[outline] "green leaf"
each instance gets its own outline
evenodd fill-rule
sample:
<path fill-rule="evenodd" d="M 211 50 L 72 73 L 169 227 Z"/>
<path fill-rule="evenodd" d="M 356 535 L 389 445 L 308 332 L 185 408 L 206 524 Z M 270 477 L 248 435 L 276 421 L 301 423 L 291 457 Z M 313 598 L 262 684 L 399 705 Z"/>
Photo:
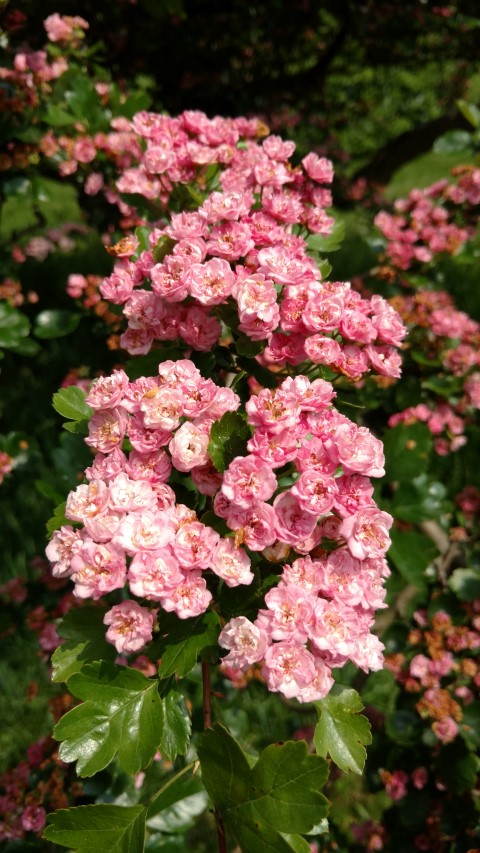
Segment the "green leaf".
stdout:
<path fill-rule="evenodd" d="M 426 470 L 433 444 L 432 435 L 425 423 L 416 423 L 409 425 L 399 424 L 392 429 L 387 431 L 384 438 L 384 449 L 386 461 L 385 468 L 388 481 L 409 481 Z"/>
<path fill-rule="evenodd" d="M 371 743 L 370 725 L 366 717 L 358 713 L 364 708 L 359 694 L 351 688 L 334 685 L 329 694 L 319 702 L 315 703 L 319 718 L 314 735 L 314 743 L 317 754 L 326 757 L 328 753 L 337 766 L 347 772 L 352 771 L 361 775 L 366 759 L 366 751 L 364 746 Z"/>
<path fill-rule="evenodd" d="M 30 323 L 26 316 L 6 302 L 0 302 L 0 347 L 9 348 L 15 348 L 28 336 L 30 329 Z"/>
<path fill-rule="evenodd" d="M 472 701 L 462 709 L 462 719 L 459 725 L 459 731 L 464 740 L 474 748 L 478 750 L 480 746 L 480 701 Z"/>
<path fill-rule="evenodd" d="M 54 652 L 51 660 L 53 668 L 52 678 L 54 682 L 66 682 L 75 673 L 80 671 L 85 664 L 101 660 L 114 661 L 116 654 L 114 647 L 105 640 L 105 627 L 103 620 L 105 609 L 93 606 L 86 606 L 70 610 L 61 622 L 57 629 L 59 635 L 67 639 Z"/>
<path fill-rule="evenodd" d="M 139 805 L 128 807 L 114 805 L 98 804 L 59 810 L 48 816 L 48 824 L 44 832 L 44 838 L 58 845 L 70 848 L 77 853 L 143 853 L 144 845 L 146 808 Z"/>
<path fill-rule="evenodd" d="M 163 757 L 173 762 L 179 753 L 183 755 L 187 752 L 191 734 L 191 721 L 185 706 L 185 703 L 181 694 L 175 691 L 170 691 L 162 700 L 164 715 L 163 728 L 159 746 L 160 751 Z"/>
<path fill-rule="evenodd" d="M 71 420 L 78 421 L 92 418 L 93 413 L 93 409 L 85 403 L 85 392 L 76 386 L 71 386 L 61 389 L 53 395 L 53 407 L 57 413 Z"/>
<path fill-rule="evenodd" d="M 299 835 L 311 831 L 326 814 L 328 804 L 321 791 L 328 778 L 328 766 L 323 758 L 308 754 L 306 742 L 301 741 L 273 744 L 266 748 L 252 767 L 238 744 L 222 726 L 216 725 L 203 733 L 198 749 L 203 781 L 217 811 L 225 822 L 226 827 L 234 833 L 243 851 L 250 853 L 265 851 L 287 853 L 308 851 L 309 847 Z"/>
<path fill-rule="evenodd" d="M 480 127 L 480 109 L 475 105 L 463 99 L 456 100 L 456 105 L 459 110 L 467 121 L 475 128 Z"/>
<path fill-rule="evenodd" d="M 451 511 L 453 505 L 446 499 L 447 489 L 443 483 L 430 480 L 425 473 L 407 482 L 401 482 L 391 504 L 391 510 L 394 517 L 414 524 L 433 518 L 437 519 L 444 513 Z"/>
<path fill-rule="evenodd" d="M 241 357 L 236 359 L 239 367 L 240 367 L 250 375 L 255 377 L 261 386 L 268 388 L 277 388 L 279 383 L 278 378 L 275 373 L 274 373 L 258 363 L 255 359 L 249 359 L 245 357 Z"/>
<path fill-rule="evenodd" d="M 480 765 L 479 757 L 468 750 L 464 743 L 457 739 L 452 743 L 448 744 L 441 749 L 438 762 L 438 769 L 441 779 L 449 790 L 453 791 L 458 794 L 462 794 L 475 788 Z"/>
<path fill-rule="evenodd" d="M 153 249 L 152 252 L 153 259 L 156 264 L 161 264 L 166 256 L 171 253 L 177 241 L 165 234 L 162 234 Z"/>
<path fill-rule="evenodd" d="M 77 761 L 77 772 L 82 776 L 91 776 L 105 768 L 117 754 L 120 764 L 127 773 L 134 774 L 151 762 L 158 748 L 164 725 L 164 707 L 158 692 L 158 680 L 149 679 L 136 669 L 116 666 L 106 662 L 88 664 L 69 678 L 69 689 L 72 694 L 85 702 L 64 715 L 54 729 L 54 736 L 62 742 L 58 755 L 66 762 Z"/>
<path fill-rule="evenodd" d="M 206 806 L 205 799 L 206 793 L 199 774 L 194 775 L 199 765 L 198 761 L 194 761 L 169 778 L 148 802 L 147 815 L 148 826 L 158 831 L 172 831 L 172 815 L 167 812 L 181 802 L 183 814 L 186 808 L 190 817 L 191 813 L 199 814 L 194 803 L 188 803 L 188 800 L 196 799 L 200 793 L 202 801 L 202 812 Z M 185 829 L 185 818 L 181 827 Z M 178 821 L 174 829 L 178 828 Z"/>
<path fill-rule="evenodd" d="M 78 327 L 82 316 L 79 312 L 75 312 L 66 310 L 52 310 L 41 311 L 35 319 L 34 328 L 33 330 L 36 337 L 43 339 L 50 339 L 62 337 L 68 335 Z"/>
<path fill-rule="evenodd" d="M 182 620 L 172 615 L 169 620 L 164 617 L 161 622 L 160 629 L 168 626 L 168 633 L 157 642 L 155 649 L 161 657 L 159 673 L 162 678 L 167 678 L 173 675 L 182 677 L 190 672 L 196 664 L 200 653 L 210 647 L 217 647 L 217 641 L 220 628 L 219 615 L 212 610 L 195 618 Z"/>
<path fill-rule="evenodd" d="M 399 709 L 387 714 L 385 722 L 386 733 L 394 742 L 403 746 L 410 746 L 417 742 L 421 735 L 421 726 L 419 716 L 411 711 L 405 709 Z"/>
<path fill-rule="evenodd" d="M 385 669 L 377 672 L 373 672 L 369 674 L 363 687 L 361 695 L 365 705 L 370 705 L 380 712 L 385 713 L 394 709 L 400 690 L 391 671 Z"/>
<path fill-rule="evenodd" d="M 49 520 L 46 525 L 47 534 L 50 536 L 52 535 L 54 531 L 59 529 L 65 525 L 71 524 L 71 521 L 65 517 L 66 502 L 64 501 L 54 508 L 54 515 Z"/>
<path fill-rule="evenodd" d="M 234 458 L 245 454 L 246 444 L 252 434 L 244 416 L 236 412 L 226 412 L 221 419 L 213 423 L 210 432 L 210 440 L 208 446 L 208 452 L 216 469 L 220 472 L 224 472 Z"/>
<path fill-rule="evenodd" d="M 47 109 L 45 117 L 46 124 L 55 127 L 64 127 L 71 125 L 75 122 L 75 117 L 70 113 L 55 104 L 49 103 Z"/>
<path fill-rule="evenodd" d="M 448 581 L 448 585 L 461 601 L 473 601 L 480 598 L 480 571 L 470 568 L 458 568 L 453 572 Z"/>
<path fill-rule="evenodd" d="M 471 144 L 471 135 L 468 131 L 458 130 L 453 130 L 447 132 L 436 140 L 433 146 L 433 152 L 440 154 L 452 154 L 463 153 L 469 151 Z"/>
<path fill-rule="evenodd" d="M 427 566 L 434 560 L 439 552 L 429 537 L 417 530 L 402 531 L 397 528 L 392 528 L 390 535 L 392 542 L 388 555 L 405 580 L 420 588 L 424 588 L 427 584 L 425 573 Z"/>
<path fill-rule="evenodd" d="M 307 239 L 307 245 L 308 249 L 315 253 L 332 252 L 337 251 L 340 247 L 345 235 L 345 224 L 342 220 L 336 219 L 332 231 L 327 237 L 319 234 L 311 234 Z"/>
<path fill-rule="evenodd" d="M 432 376 L 421 383 L 421 388 L 432 391 L 439 396 L 444 397 L 448 399 L 460 395 L 463 388 L 463 378 L 452 376 Z"/>
<path fill-rule="evenodd" d="M 265 341 L 255 341 L 243 334 L 239 334 L 236 340 L 236 350 L 240 356 L 245 356 L 252 359 L 264 350 L 265 346 Z"/>

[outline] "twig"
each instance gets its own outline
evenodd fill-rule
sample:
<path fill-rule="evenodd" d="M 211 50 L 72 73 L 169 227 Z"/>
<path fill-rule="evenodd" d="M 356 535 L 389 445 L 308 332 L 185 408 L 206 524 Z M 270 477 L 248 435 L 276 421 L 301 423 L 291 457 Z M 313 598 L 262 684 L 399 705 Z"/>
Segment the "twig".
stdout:
<path fill-rule="evenodd" d="M 208 661 L 202 660 L 201 666 L 202 670 L 203 698 L 203 719 L 204 729 L 209 729 L 212 725 L 212 717 L 211 700 L 212 696 L 210 667 Z M 227 847 L 224 823 L 219 813 L 215 810 L 214 814 L 216 826 L 218 843 L 218 849 L 219 853 L 227 853 Z"/>

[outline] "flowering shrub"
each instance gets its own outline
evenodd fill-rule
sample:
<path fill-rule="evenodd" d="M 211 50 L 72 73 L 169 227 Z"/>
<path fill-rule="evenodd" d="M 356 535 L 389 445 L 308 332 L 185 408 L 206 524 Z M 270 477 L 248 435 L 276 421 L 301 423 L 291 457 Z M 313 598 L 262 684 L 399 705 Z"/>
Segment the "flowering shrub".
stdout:
<path fill-rule="evenodd" d="M 331 671 L 350 661 L 368 671 L 382 666 L 382 645 L 371 631 L 375 608 L 384 607 L 382 581 L 390 573 L 385 560 L 392 517 L 377 507 L 369 478 L 384 475 L 383 447 L 365 426 L 358 426 L 332 406 L 336 393 L 330 379 L 354 380 L 371 370 L 387 376 L 399 376 L 398 346 L 406 332 L 397 314 L 381 296 L 363 300 L 348 284 L 324 281 L 329 269 L 317 253 L 332 239 L 333 219 L 324 212 L 331 196 L 321 185 L 332 180 L 331 162 L 311 154 L 294 167 L 289 161 L 295 146 L 273 136 L 257 142 L 258 123 L 186 113 L 176 119 L 140 112 L 131 124 L 147 140 L 142 164 L 119 180 L 119 188 L 146 194 L 170 206 L 166 223 L 143 228 L 110 248 L 119 260 L 100 288 L 102 298 L 121 306 L 128 325 L 119 342 L 132 356 L 133 379 L 122 368 L 94 381 L 85 398 L 78 387 L 64 389 L 55 397 L 56 410 L 72 420 L 72 432 L 89 432 L 85 442 L 96 454 L 85 474 L 88 481 L 72 491 L 52 522 L 53 536 L 47 550 L 56 578 L 71 577 L 77 599 L 109 600 L 109 607 L 85 609 L 98 637 L 103 625 L 107 643 L 72 661 L 71 649 L 61 646 L 53 656 L 55 679 L 66 680 L 76 696 L 87 701 L 62 718 L 56 729 L 62 759 L 78 761 L 78 772 L 88 776 L 109 764 L 116 752 L 123 769 L 133 773 L 148 765 L 157 749 L 171 761 L 188 749 L 188 727 L 184 719 L 172 742 L 168 717 L 146 736 L 142 726 L 112 753 L 107 741 L 80 747 L 99 707 L 88 703 L 85 678 L 96 686 L 92 695 L 112 703 L 117 683 L 170 705 L 174 714 L 181 715 L 180 695 L 164 679 L 185 676 L 202 659 L 205 734 L 197 747 L 204 784 L 216 806 L 218 836 L 224 838 L 225 824 L 242 845 L 254 818 L 231 818 L 216 787 L 218 744 L 233 752 L 240 750 L 226 730 L 211 727 L 210 664 L 226 649 L 225 663 L 232 672 L 258 666 L 268 689 L 304 703 L 325 701 L 335 683 Z M 95 663 L 110 643 L 122 657 L 140 652 L 160 661 L 160 682 L 125 669 Z M 333 748 L 319 737 L 317 755 L 308 757 L 300 742 L 281 748 L 309 763 L 318 781 L 324 773 L 322 757 Z M 55 816 L 46 838 L 56 839 L 65 819 Z M 364 723 L 344 736 L 369 741 Z M 304 814 L 291 828 L 304 833 L 312 820 Z M 344 701 L 353 713 L 361 708 L 349 691 Z M 264 764 L 278 760 L 266 748 Z M 350 766 L 359 772 L 360 754 Z M 283 829 L 276 812 L 275 833 Z M 324 809 L 319 798 L 316 821 Z"/>
<path fill-rule="evenodd" d="M 66 698 L 55 729 L 58 756 L 49 741 L 33 774 L 24 764 L 5 777 L 5 837 L 31 844 L 44 828 L 47 809 L 85 803 L 50 816 L 44 838 L 72 849 L 92 849 L 94 827 L 101 822 L 119 851 L 164 848 L 202 849 L 216 831 L 220 852 L 236 842 L 243 850 L 307 851 L 335 846 L 341 785 L 360 785 L 370 820 L 347 824 L 348 843 L 373 849 L 396 844 L 396 810 L 424 791 L 430 799 L 411 833 L 400 819 L 404 849 L 442 849 L 441 806 L 453 814 L 462 804 L 466 827 L 471 827 L 474 741 L 477 555 L 463 544 L 473 537 L 472 507 L 478 509 L 478 495 L 462 468 L 475 450 L 475 410 L 478 406 L 478 324 L 456 306 L 439 279 L 438 259 L 462 257 L 474 248 L 479 169 L 457 169 L 453 180 L 414 193 L 376 220 L 385 237 L 385 255 L 364 282 L 384 295 L 349 286 L 324 257 L 340 245 L 343 230 L 330 211 L 333 164 L 318 152 L 303 156 L 257 119 L 229 119 L 190 109 L 175 118 L 147 111 L 149 96 L 101 72 L 84 40 L 87 21 L 52 14 L 45 23 L 49 45 L 38 52 L 23 47 L 1 73 L 14 128 L 1 159 L 7 205 L 31 198 L 33 225 L 12 231 L 0 296 L 0 342 L 8 358 L 36 356 L 50 382 L 63 383 L 54 403 L 68 430 L 50 453 L 20 430 L 0 442 L 0 472 L 6 493 L 34 457 L 41 472 L 29 475 L 43 496 L 59 504 L 49 525 L 50 589 L 73 582 L 73 592 L 47 604 L 40 594 L 22 620 L 38 635 L 42 661 L 50 655 L 54 684 L 66 683 L 77 704 Z M 332 834 L 325 841 L 327 754 L 340 769 L 361 774 L 371 736 L 357 689 L 361 691 L 375 735 L 364 783 L 330 774 Z M 73 214 L 48 218 L 59 182 L 38 175 L 43 169 L 79 194 Z M 75 760 L 79 776 L 97 778 L 72 788 L 72 798 L 59 797 Z M 444 778 L 449 760 L 469 784 L 452 793 Z M 50 271 L 58 264 L 62 309 L 54 308 Z M 13 580 L 0 590 L 7 603 L 27 591 Z M 174 841 L 175 811 L 183 803 L 182 839 Z M 401 757 L 410 742 L 422 757 Z M 384 434 L 386 453 L 370 428 Z M 380 672 L 385 645 L 389 672 Z M 400 379 L 400 346 L 407 366 Z M 32 525 L 16 520 L 21 536 Z M 248 744 L 248 758 L 235 738 Z"/>

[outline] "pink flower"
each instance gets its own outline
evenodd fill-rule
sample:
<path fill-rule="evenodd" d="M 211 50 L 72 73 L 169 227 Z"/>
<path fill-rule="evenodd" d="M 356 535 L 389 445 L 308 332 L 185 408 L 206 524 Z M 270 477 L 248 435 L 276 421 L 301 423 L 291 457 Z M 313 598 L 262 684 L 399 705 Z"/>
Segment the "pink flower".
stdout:
<path fill-rule="evenodd" d="M 333 477 L 327 476 L 320 471 L 314 470 L 306 470 L 294 484 L 289 493 L 296 497 L 302 509 L 318 517 L 318 516 L 326 514 L 332 509 L 338 490 L 337 484 Z"/>
<path fill-rule="evenodd" d="M 169 444 L 169 450 L 171 454 L 174 467 L 180 471 L 187 472 L 199 466 L 206 466 L 210 460 L 207 450 L 209 442 L 209 434 L 195 426 L 192 422 L 184 422 L 175 433 Z"/>
<path fill-rule="evenodd" d="M 215 550 L 210 566 L 212 570 L 218 577 L 222 578 L 229 587 L 234 587 L 243 584 L 249 585 L 253 580 L 254 576 L 250 569 L 251 563 L 250 559 L 244 549 L 236 547 L 232 539 L 226 538 L 219 541 Z"/>
<path fill-rule="evenodd" d="M 43 807 L 36 805 L 28 805 L 23 811 L 21 817 L 21 824 L 24 831 L 39 833 L 45 827 L 46 821 L 46 812 Z"/>
<path fill-rule="evenodd" d="M 127 600 L 114 606 L 105 614 L 103 622 L 109 627 L 106 633 L 106 639 L 115 646 L 118 654 L 127 654 L 139 651 L 147 643 L 151 641 L 155 615 L 155 611 L 150 611 L 131 600 Z"/>
<path fill-rule="evenodd" d="M 275 529 L 277 537 L 283 542 L 293 545 L 307 538 L 313 531 L 316 525 L 317 515 L 305 510 L 297 497 L 290 491 L 280 495 L 275 499 L 273 504 L 276 516 Z"/>
<path fill-rule="evenodd" d="M 344 519 L 338 533 L 345 538 L 351 554 L 361 560 L 372 557 L 380 557 L 384 555 L 390 546 L 390 540 L 388 532 L 393 522 L 392 516 L 386 512 L 378 510 L 376 506 L 362 508 L 354 515 Z"/>
<path fill-rule="evenodd" d="M 315 678 L 315 660 L 312 654 L 305 648 L 289 642 L 278 642 L 268 647 L 265 653 L 263 673 L 270 691 L 283 693 L 287 698 L 296 698 L 302 702 L 302 692 L 308 691 Z"/>
<path fill-rule="evenodd" d="M 403 798 L 407 794 L 408 776 L 404 771 L 399 770 L 387 775 L 389 776 L 385 784 L 386 792 L 395 802 Z"/>
<path fill-rule="evenodd" d="M 432 728 L 438 739 L 444 743 L 448 743 L 454 740 L 458 733 L 458 726 L 454 718 L 446 715 L 443 719 L 436 721 L 432 724 Z"/>
<path fill-rule="evenodd" d="M 277 486 L 277 480 L 270 467 L 262 462 L 258 457 L 252 455 L 244 457 L 236 457 L 230 464 L 223 476 L 223 481 L 221 489 L 224 495 L 234 504 L 239 507 L 247 508 L 260 501 L 267 501 L 273 494 Z"/>
<path fill-rule="evenodd" d="M 222 661 L 239 668 L 245 668 L 263 659 L 267 644 L 267 638 L 264 631 L 249 621 L 246 617 L 241 616 L 232 618 L 221 631 L 218 640 L 220 646 L 229 650 L 229 654 Z"/>
<path fill-rule="evenodd" d="M 219 304 L 225 301 L 232 291 L 235 283 L 235 276 L 226 260 L 215 258 L 202 264 L 193 264 L 186 273 L 186 279 L 190 294 L 203 305 L 210 306 Z"/>
<path fill-rule="evenodd" d="M 329 159 L 317 157 L 319 156 L 312 152 L 302 159 L 302 164 L 309 177 L 320 183 L 331 183 L 333 179 L 333 165 Z"/>

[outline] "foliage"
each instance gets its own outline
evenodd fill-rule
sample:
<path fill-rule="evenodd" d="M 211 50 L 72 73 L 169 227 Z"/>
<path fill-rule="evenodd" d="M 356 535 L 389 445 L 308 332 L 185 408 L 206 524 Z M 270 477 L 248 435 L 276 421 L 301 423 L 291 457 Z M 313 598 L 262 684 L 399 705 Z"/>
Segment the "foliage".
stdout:
<path fill-rule="evenodd" d="M 301 4 L 287 19 L 273 0 L 255 8 L 236 5 L 209 14 L 209 39 L 199 25 L 200 5 L 140 1 L 141 25 L 131 28 L 128 71 L 117 34 L 134 12 L 130 4 L 117 3 L 107 21 L 92 8 L 88 21 L 20 4 L 29 21 L 7 6 L 2 12 L 7 59 L 2 71 L 0 346 L 5 387 L 0 438 L 0 529 L 4 532 L 1 632 L 5 774 L 1 776 L 1 851 L 58 845 L 75 850 L 92 849 L 91 832 L 107 850 L 211 850 L 216 835 L 220 852 L 237 843 L 243 851 L 472 849 L 478 841 L 478 111 L 473 50 L 479 23 L 471 3 L 434 7 L 413 1 L 392 15 L 390 4 Z M 243 102 L 263 119 L 209 119 L 198 110 L 175 117 L 148 112 L 153 93 L 176 113 L 184 96 L 213 112 L 237 112 Z M 399 164 L 442 133 L 427 159 L 413 160 L 383 196 L 366 179 L 344 183 L 360 169 L 381 184 Z M 334 199 L 352 210 L 339 216 L 331 208 L 331 164 L 322 155 L 345 149 Z M 251 487 L 266 514 L 261 533 L 250 516 Z M 47 516 L 53 578 L 40 558 Z M 35 31 L 36 16 L 51 13 L 47 42 Z M 298 150 L 266 129 L 263 120 L 295 137 Z M 147 461 L 141 441 L 159 439 Z M 167 87 L 163 70 L 186 85 Z M 143 530 L 129 529 L 131 519 L 142 517 Z M 300 108 L 311 120 L 302 124 L 294 113 Z M 422 68 L 408 69 L 420 51 Z M 226 214 L 222 199 L 240 208 Z"/>

